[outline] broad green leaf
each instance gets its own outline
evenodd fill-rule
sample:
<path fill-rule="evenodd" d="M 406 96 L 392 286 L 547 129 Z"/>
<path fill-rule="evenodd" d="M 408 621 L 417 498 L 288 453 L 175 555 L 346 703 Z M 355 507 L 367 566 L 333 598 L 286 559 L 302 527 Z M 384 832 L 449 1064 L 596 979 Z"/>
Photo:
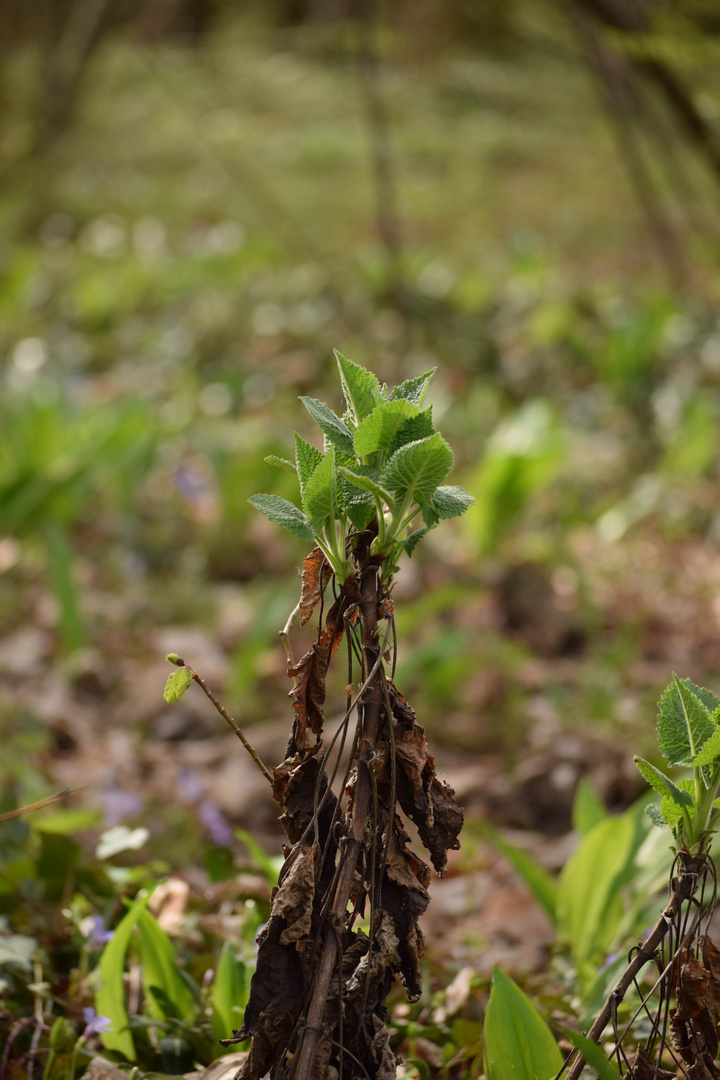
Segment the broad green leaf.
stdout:
<path fill-rule="evenodd" d="M 335 446 L 344 453 L 353 454 L 353 440 L 351 431 L 335 413 L 324 403 L 316 399 L 300 396 L 301 400 L 310 414 L 316 421 L 324 433 Z"/>
<path fill-rule="evenodd" d="M 146 910 L 141 910 L 136 919 L 140 936 L 142 966 L 142 982 L 149 1013 L 156 1019 L 163 1020 L 171 1017 L 181 1020 L 191 1020 L 197 1012 L 197 1003 L 190 987 L 178 968 L 171 941 L 152 914 Z"/>
<path fill-rule="evenodd" d="M 698 768 L 712 765 L 720 763 L 720 726 L 716 726 L 715 730 L 703 745 L 693 762 L 693 767 Z M 719 720 L 715 712 L 713 715 L 713 722 L 717 725 Z"/>
<path fill-rule="evenodd" d="M 383 469 L 381 475 L 381 484 L 399 499 L 406 500 L 409 504 L 418 499 L 428 500 L 450 471 L 453 464 L 453 455 L 449 446 L 440 434 L 436 433 L 430 437 L 407 444 L 394 453 Z"/>
<path fill-rule="evenodd" d="M 283 470 L 297 475 L 297 467 L 293 462 L 275 455 L 268 455 L 263 459 L 266 463 L 275 465 Z"/>
<path fill-rule="evenodd" d="M 411 533 L 406 539 L 401 542 L 404 550 L 409 557 L 411 558 L 419 542 L 430 530 L 427 528 L 420 528 Z"/>
<path fill-rule="evenodd" d="M 644 759 L 637 756 L 633 759 L 642 776 L 653 789 L 663 796 L 667 796 L 680 807 L 693 807 L 693 796 L 674 783 L 670 778 Z"/>
<path fill-rule="evenodd" d="M 150 899 L 150 893 L 138 898 L 117 926 L 111 939 L 104 948 L 99 961 L 100 986 L 95 995 L 95 1008 L 98 1015 L 108 1017 L 112 1023 L 112 1029 L 99 1034 L 105 1049 L 118 1051 L 131 1061 L 136 1061 L 137 1057 L 131 1033 L 128 1027 L 129 1020 L 125 1003 L 125 991 L 123 978 L 126 954 L 136 922 Z"/>
<path fill-rule="evenodd" d="M 382 389 L 379 382 L 373 373 L 346 358 L 336 350 L 334 350 L 339 370 L 343 394 L 346 402 L 352 413 L 356 425 L 373 410 L 376 404 L 382 400 Z"/>
<path fill-rule="evenodd" d="M 259 494 L 251 497 L 248 501 L 260 512 L 274 522 L 301 539 L 313 542 L 314 536 L 310 522 L 300 509 L 285 499 L 278 496 L 267 494 Z"/>
<path fill-rule="evenodd" d="M 305 485 L 302 496 L 303 508 L 313 530 L 318 534 L 331 521 L 335 518 L 337 510 L 337 483 L 334 446 L 330 444 L 321 462 L 316 468 Z"/>
<path fill-rule="evenodd" d="M 167 679 L 163 694 L 164 700 L 169 703 L 173 703 L 181 699 L 190 684 L 192 680 L 192 673 L 185 667 L 181 667 L 169 675 Z"/>
<path fill-rule="evenodd" d="M 393 389 L 389 396 L 389 400 L 405 399 L 417 406 L 421 405 L 426 395 L 430 379 L 436 370 L 436 367 L 427 372 L 413 378 L 407 380 Z"/>
<path fill-rule="evenodd" d="M 651 821 L 657 828 L 666 829 L 674 826 L 677 822 L 669 821 L 664 814 L 660 803 L 649 803 L 646 808 L 646 812 Z M 678 821 L 682 818 L 682 809 L 676 804 L 670 803 L 679 816 Z"/>
<path fill-rule="evenodd" d="M 678 825 L 683 819 L 683 807 L 672 799 L 668 794 L 662 797 L 659 805 L 662 817 L 667 823 L 669 827 L 673 828 Z"/>
<path fill-rule="evenodd" d="M 314 446 L 306 441 L 296 433 L 295 436 L 295 456 L 297 472 L 300 483 L 301 492 L 312 474 L 323 458 L 323 454 Z"/>
<path fill-rule="evenodd" d="M 422 512 L 423 519 L 428 526 L 432 526 L 442 519 L 448 519 L 460 516 L 474 503 L 474 498 L 458 486 L 442 486 L 437 488 L 430 499 L 423 505 Z"/>
<path fill-rule="evenodd" d="M 493 827 L 488 825 L 483 828 L 483 833 L 494 847 L 503 854 L 527 885 L 539 905 L 543 907 L 553 924 L 556 922 L 557 890 L 556 882 L 540 864 L 524 851 L 511 844 Z"/>
<path fill-rule="evenodd" d="M 282 855 L 270 856 L 258 842 L 252 833 L 239 827 L 233 830 L 235 835 L 247 848 L 254 863 L 263 873 L 269 886 L 273 888 L 277 885 L 279 872 L 284 861 Z"/>
<path fill-rule="evenodd" d="M 644 836 L 641 823 L 642 808 L 632 807 L 620 816 L 608 817 L 583 838 L 575 852 L 564 866 L 558 883 L 557 916 L 559 932 L 569 941 L 573 955 L 579 964 L 596 956 L 605 954 L 622 920 L 623 910 L 619 892 L 620 886 L 632 876 L 634 857 Z M 602 874 L 598 874 L 598 867 L 602 867 Z"/>
<path fill-rule="evenodd" d="M 702 701 L 711 713 L 720 711 L 720 700 L 711 692 L 705 688 L 697 685 L 687 678 L 682 681 L 693 693 L 697 697 Z"/>
<path fill-rule="evenodd" d="M 495 965 L 493 969 L 493 984 L 484 1022 L 484 1047 L 488 1080 L 552 1080 L 563 1066 L 563 1056 L 548 1026 L 520 988 Z"/>
<path fill-rule="evenodd" d="M 432 406 L 414 415 L 404 422 L 393 437 L 387 449 L 387 456 L 389 457 L 402 446 L 408 443 L 434 435 L 434 428 L 432 420 Z"/>
<path fill-rule="evenodd" d="M 572 821 L 573 829 L 581 836 L 585 836 L 597 825 L 608 817 L 608 813 L 604 805 L 595 792 L 588 779 L 582 776 L 577 787 L 572 808 Z"/>
<path fill-rule="evenodd" d="M 378 471 L 370 467 L 358 467 L 352 470 L 344 467 L 338 467 L 338 473 L 355 486 L 365 491 L 370 492 L 381 501 L 392 507 L 394 501 L 392 495 L 374 479 Z"/>
<path fill-rule="evenodd" d="M 231 1037 L 233 1032 L 241 1027 L 244 1010 L 247 1002 L 248 991 L 245 964 L 236 958 L 234 950 L 230 942 L 226 940 L 221 953 L 212 988 L 212 1010 L 211 1019 L 213 1034 L 216 1042 Z M 234 1052 L 238 1049 L 234 1045 L 220 1050 L 220 1055 Z"/>
<path fill-rule="evenodd" d="M 374 493 L 365 488 L 360 488 L 343 473 L 342 468 L 337 468 L 341 477 L 342 497 L 343 505 L 353 526 L 359 531 L 364 531 L 376 510 Z M 347 458 L 343 458 L 343 467 L 348 469 L 348 474 L 357 476 L 361 475 L 374 481 L 379 477 L 379 469 L 368 466 L 357 466 Z"/>
<path fill-rule="evenodd" d="M 580 1033 L 571 1029 L 563 1028 L 563 1032 L 567 1037 L 582 1053 L 588 1065 L 598 1074 L 599 1080 L 620 1080 L 620 1074 L 617 1069 L 606 1057 L 604 1052 L 599 1045 Z"/>
<path fill-rule="evenodd" d="M 354 450 L 357 457 L 364 457 L 387 449 L 400 429 L 409 418 L 417 414 L 417 407 L 410 402 L 403 399 L 379 403 L 360 423 L 354 437 Z"/>
<path fill-rule="evenodd" d="M 695 695 L 689 680 L 679 680 L 673 675 L 673 683 L 668 686 L 660 701 L 657 728 L 660 750 L 670 765 L 691 764 L 695 756 L 710 736 L 714 733 L 715 727 L 708 708 L 700 698 Z"/>

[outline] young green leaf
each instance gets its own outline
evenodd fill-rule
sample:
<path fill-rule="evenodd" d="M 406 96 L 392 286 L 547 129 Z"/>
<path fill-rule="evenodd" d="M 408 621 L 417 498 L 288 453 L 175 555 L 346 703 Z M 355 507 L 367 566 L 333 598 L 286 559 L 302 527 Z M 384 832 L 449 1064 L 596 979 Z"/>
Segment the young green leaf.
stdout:
<path fill-rule="evenodd" d="M 318 400 L 307 397 L 301 396 L 301 400 L 310 414 L 316 421 L 324 433 L 335 446 L 345 454 L 354 454 L 352 433 L 342 420 L 324 403 Z"/>
<path fill-rule="evenodd" d="M 421 539 L 430 531 L 429 528 L 421 528 L 411 533 L 407 538 L 401 541 L 402 547 L 406 554 L 411 558 L 417 546 Z"/>
<path fill-rule="evenodd" d="M 236 958 L 234 950 L 230 942 L 226 941 L 223 947 L 218 964 L 212 989 L 212 1008 L 211 1023 L 215 1041 L 229 1038 L 234 1030 L 241 1027 L 243 1013 L 247 1002 L 248 990 L 245 965 Z M 235 1046 L 219 1050 L 220 1054 L 227 1054 L 235 1051 Z"/>
<path fill-rule="evenodd" d="M 259 494 L 253 496 L 248 500 L 255 508 L 272 521 L 303 540 L 312 541 L 314 536 L 310 522 L 300 509 L 285 499 L 278 496 L 267 494 Z"/>
<path fill-rule="evenodd" d="M 569 1028 L 562 1028 L 563 1032 L 567 1037 L 582 1053 L 588 1065 L 598 1074 L 599 1080 L 620 1080 L 620 1074 L 615 1066 L 606 1058 L 604 1050 L 597 1044 L 582 1034 Z"/>
<path fill-rule="evenodd" d="M 334 446 L 330 444 L 321 462 L 316 468 L 306 484 L 302 495 L 303 507 L 311 526 L 315 533 L 319 533 L 335 518 L 338 506 L 337 495 L 337 483 Z"/>
<path fill-rule="evenodd" d="M 383 469 L 381 475 L 381 484 L 398 498 L 409 504 L 418 499 L 429 500 L 437 487 L 445 479 L 453 464 L 453 455 L 449 446 L 438 432 L 430 437 L 407 444 L 394 453 Z"/>
<path fill-rule="evenodd" d="M 673 674 L 673 683 L 668 686 L 660 701 L 657 727 L 660 750 L 670 765 L 692 764 L 695 757 L 703 745 L 716 729 L 707 706 L 694 692 L 689 680 L 679 680 Z"/>
<path fill-rule="evenodd" d="M 319 465 L 323 458 L 323 454 L 314 446 L 307 442 L 296 433 L 295 436 L 295 453 L 296 467 L 302 493 L 305 485 L 318 465 Z"/>
<path fill-rule="evenodd" d="M 462 515 L 474 502 L 474 498 L 458 486 L 438 486 L 429 501 L 422 506 L 422 515 L 426 525 L 430 527 L 436 524 L 440 519 L 448 519 Z"/>
<path fill-rule="evenodd" d="M 111 940 L 105 945 L 99 961 L 100 986 L 95 995 L 95 1007 L 98 1015 L 108 1017 L 112 1023 L 112 1029 L 99 1033 L 105 1049 L 121 1052 L 128 1061 L 136 1061 L 137 1057 L 132 1035 L 128 1027 L 129 1019 L 125 1003 L 125 990 L 123 977 L 126 955 L 137 919 L 148 903 L 151 896 L 147 893 L 137 899 L 117 926 Z"/>
<path fill-rule="evenodd" d="M 168 675 L 163 694 L 164 700 L 169 703 L 173 703 L 180 700 L 184 694 L 192 680 L 192 674 L 186 667 L 182 667 Z"/>
<path fill-rule="evenodd" d="M 337 468 L 340 475 L 342 492 L 342 503 L 354 528 L 361 532 L 366 528 L 376 511 L 375 495 L 367 489 L 360 488 L 343 474 L 342 469 Z M 376 479 L 379 475 L 379 469 L 362 466 L 356 466 L 354 464 L 348 468 L 348 473 L 353 475 L 364 474 L 367 478 Z M 344 461 L 349 463 L 351 459 L 345 458 Z"/>
<path fill-rule="evenodd" d="M 679 815 L 675 821 L 668 820 L 664 814 L 660 803 L 649 803 L 646 808 L 646 812 L 651 821 L 657 828 L 664 829 L 672 827 L 682 819 L 682 809 L 672 802 L 672 805 Z"/>
<path fill-rule="evenodd" d="M 399 399 L 378 404 L 369 415 L 360 422 L 354 437 L 354 450 L 357 457 L 365 457 L 388 448 L 396 434 L 406 421 L 417 414 L 417 407 L 407 400 Z"/>
<path fill-rule="evenodd" d="M 409 401 L 418 406 L 422 404 L 427 392 L 430 379 L 436 370 L 436 367 L 427 372 L 413 378 L 407 380 L 393 389 L 389 396 L 389 400 L 404 399 Z"/>
<path fill-rule="evenodd" d="M 643 758 L 636 756 L 633 761 L 643 777 L 653 789 L 663 796 L 667 796 L 680 807 L 693 807 L 693 798 L 689 793 L 678 786 L 667 776 Z"/>
<path fill-rule="evenodd" d="M 387 449 L 387 457 L 392 456 L 402 445 L 428 437 L 434 433 L 434 428 L 432 420 L 432 406 L 425 410 L 409 417 L 400 427 L 392 439 Z"/>
<path fill-rule="evenodd" d="M 352 415 L 356 425 L 362 421 L 382 399 L 382 389 L 379 382 L 373 373 L 346 358 L 336 350 L 334 351 L 340 374 L 343 395 Z"/>
<path fill-rule="evenodd" d="M 720 764 L 720 726 L 716 726 L 714 732 L 706 741 L 703 745 L 693 761 L 693 767 L 698 768 Z M 713 712 L 713 720 L 714 724 L 718 725 L 718 716 Z"/>
<path fill-rule="evenodd" d="M 142 965 L 141 969 L 144 993 L 150 1014 L 155 1018 L 162 1020 L 170 1017 L 181 1020 L 191 1020 L 197 1012 L 197 1003 L 190 987 L 178 967 L 169 937 L 149 911 L 143 910 L 138 914 L 137 923 L 140 936 Z"/>
<path fill-rule="evenodd" d="M 266 463 L 275 465 L 281 469 L 290 473 L 297 474 L 297 467 L 293 462 L 275 455 L 268 455 L 263 459 Z"/>
<path fill-rule="evenodd" d="M 484 1046 L 488 1080 L 551 1080 L 562 1069 L 563 1057 L 549 1028 L 523 992 L 512 979 L 495 966 L 493 970 L 493 984 L 484 1024 Z"/>
<path fill-rule="evenodd" d="M 356 487 L 364 491 L 370 492 L 381 501 L 392 507 L 394 503 L 393 498 L 389 491 L 380 485 L 375 478 L 380 471 L 370 466 L 357 466 L 352 470 L 342 466 L 337 469 L 339 474 Z"/>

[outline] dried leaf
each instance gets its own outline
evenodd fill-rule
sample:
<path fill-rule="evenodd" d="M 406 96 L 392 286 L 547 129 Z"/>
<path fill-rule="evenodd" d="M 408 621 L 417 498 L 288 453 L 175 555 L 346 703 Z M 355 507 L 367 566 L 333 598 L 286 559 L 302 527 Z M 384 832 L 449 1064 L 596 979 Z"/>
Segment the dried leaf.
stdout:
<path fill-rule="evenodd" d="M 644 1046 L 640 1045 L 637 1050 L 632 1066 L 632 1074 L 635 1080 L 675 1080 L 676 1075 L 675 1071 L 670 1071 L 657 1067 L 657 1062 L 651 1058 Z"/>
<path fill-rule="evenodd" d="M 332 572 L 320 547 L 316 547 L 305 557 L 301 577 L 301 594 L 299 606 L 300 612 L 300 626 L 305 625 L 311 617 L 331 576 Z"/>
<path fill-rule="evenodd" d="M 326 628 L 319 633 L 317 641 L 287 673 L 296 680 L 289 696 L 294 697 L 295 721 L 290 749 L 302 751 L 309 747 L 307 727 L 318 736 L 322 734 L 324 719 L 323 708 L 326 695 L 326 675 L 330 654 L 338 648 L 344 633 L 342 617 L 348 603 L 346 596 L 341 596 L 333 605 L 327 615 Z"/>
<path fill-rule="evenodd" d="M 305 939 L 311 934 L 313 906 L 315 891 L 315 870 L 317 858 L 317 849 L 314 845 L 296 846 L 284 865 L 284 869 L 290 864 L 273 899 L 272 913 L 285 919 L 287 925 L 280 935 L 279 941 L 282 946 L 293 941 L 301 951 Z"/>

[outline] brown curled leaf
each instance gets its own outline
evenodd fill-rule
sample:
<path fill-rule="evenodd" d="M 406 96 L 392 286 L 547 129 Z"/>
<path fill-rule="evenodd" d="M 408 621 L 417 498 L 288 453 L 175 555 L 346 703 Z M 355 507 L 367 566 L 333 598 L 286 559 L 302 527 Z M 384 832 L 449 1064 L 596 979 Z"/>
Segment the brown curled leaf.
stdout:
<path fill-rule="evenodd" d="M 320 547 L 315 547 L 304 559 L 301 575 L 301 593 L 299 605 L 301 626 L 305 625 L 311 617 L 332 574 L 331 569 Z"/>
<path fill-rule="evenodd" d="M 671 1071 L 661 1068 L 657 1068 L 657 1062 L 652 1059 L 643 1045 L 640 1045 L 635 1055 L 632 1071 L 635 1080 L 675 1080 L 676 1075 L 675 1071 Z"/>
<path fill-rule="evenodd" d="M 309 747 L 308 728 L 318 736 L 322 734 L 324 719 L 323 709 L 326 696 L 326 675 L 330 654 L 338 648 L 344 633 L 342 616 L 347 605 L 345 597 L 341 596 L 332 606 L 327 616 L 326 628 L 319 633 L 317 641 L 287 673 L 296 680 L 289 696 L 294 697 L 295 721 L 291 748 L 301 752 Z"/>

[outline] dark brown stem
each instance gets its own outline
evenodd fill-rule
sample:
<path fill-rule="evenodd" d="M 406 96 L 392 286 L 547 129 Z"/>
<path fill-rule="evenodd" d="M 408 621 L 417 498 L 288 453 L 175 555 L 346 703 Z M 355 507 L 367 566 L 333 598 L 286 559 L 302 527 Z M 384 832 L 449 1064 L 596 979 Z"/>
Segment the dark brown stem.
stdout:
<path fill-rule="evenodd" d="M 379 659 L 378 630 L 378 568 L 363 557 L 360 564 L 361 594 L 359 609 L 363 663 L 363 679 L 368 682 L 360 708 L 361 729 L 351 831 L 347 840 L 327 921 L 327 932 L 300 1043 L 295 1060 L 294 1080 L 314 1080 L 314 1059 L 319 1037 L 323 1031 L 323 1015 L 340 944 L 339 929 L 344 923 L 356 868 L 362 850 L 373 788 L 371 771 L 380 729 L 383 699 L 382 679 L 379 668 L 376 677 L 369 678 Z"/>
<path fill-rule="evenodd" d="M 587 1038 L 598 1044 L 617 1007 L 643 967 L 655 958 L 655 954 L 665 937 L 683 902 L 691 899 L 698 887 L 698 860 L 687 857 L 681 863 L 681 871 L 674 883 L 673 893 L 663 912 L 651 932 L 638 951 L 607 998 L 602 1010 L 587 1033 Z M 579 1080 L 586 1061 L 580 1051 L 578 1055 L 567 1075 L 566 1080 Z"/>

